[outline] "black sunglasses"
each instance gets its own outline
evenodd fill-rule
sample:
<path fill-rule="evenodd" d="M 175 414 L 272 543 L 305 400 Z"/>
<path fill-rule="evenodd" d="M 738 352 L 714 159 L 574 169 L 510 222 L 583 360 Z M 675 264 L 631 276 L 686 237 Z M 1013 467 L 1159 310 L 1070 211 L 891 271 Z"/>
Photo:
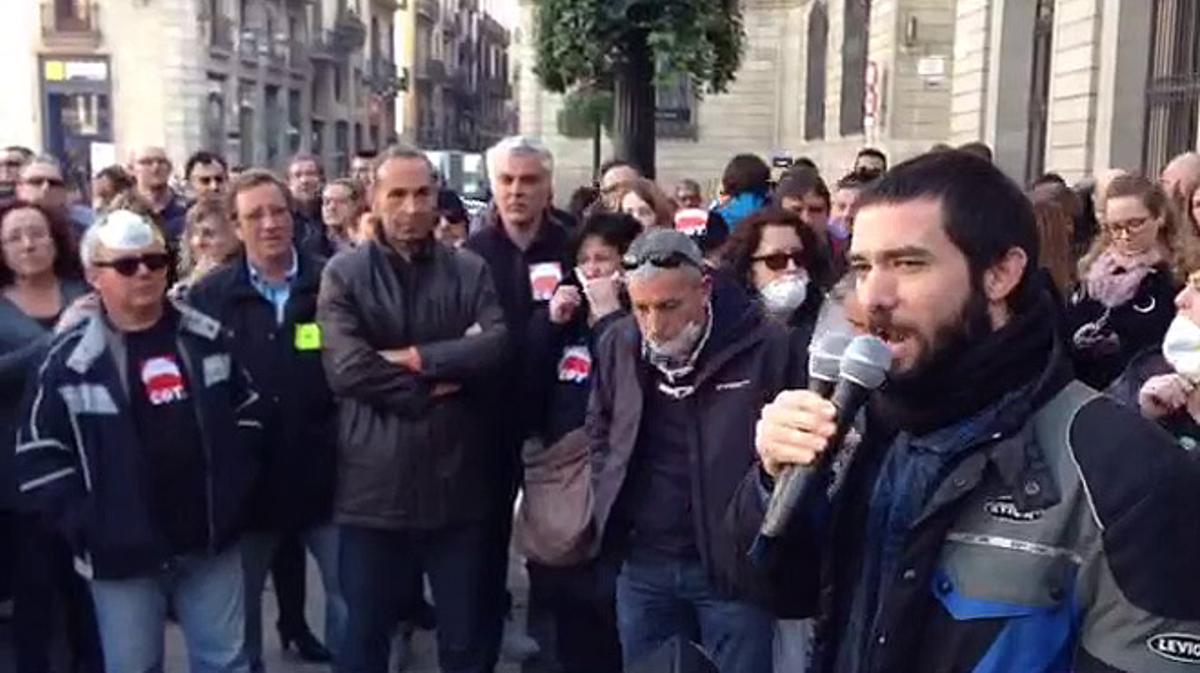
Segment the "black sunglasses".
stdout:
<path fill-rule="evenodd" d="M 109 261 L 94 262 L 94 266 L 101 268 L 111 268 L 122 276 L 129 277 L 136 275 L 140 267 L 144 265 L 150 272 L 157 272 L 167 267 L 170 262 L 170 256 L 165 253 L 151 253 L 140 256 L 123 258 Z"/>
<path fill-rule="evenodd" d="M 788 253 L 783 252 L 767 255 L 752 257 L 751 262 L 763 262 L 770 271 L 782 271 L 787 268 L 789 260 L 793 262 L 797 268 L 805 268 L 805 262 L 804 255 L 802 251 L 795 251 Z"/>
<path fill-rule="evenodd" d="M 696 263 L 681 252 L 671 252 L 669 253 L 652 253 L 640 255 L 627 254 L 622 261 L 623 268 L 628 271 L 635 270 L 646 264 L 651 264 L 657 267 L 671 269 L 686 265 L 697 267 Z"/>

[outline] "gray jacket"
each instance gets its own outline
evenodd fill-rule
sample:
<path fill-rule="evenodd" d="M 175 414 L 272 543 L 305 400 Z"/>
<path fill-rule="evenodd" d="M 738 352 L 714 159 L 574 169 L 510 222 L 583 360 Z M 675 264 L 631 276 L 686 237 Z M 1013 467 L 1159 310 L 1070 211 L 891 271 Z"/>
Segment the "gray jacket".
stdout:
<path fill-rule="evenodd" d="M 326 266 L 319 295 L 317 317 L 323 336 L 323 360 L 331 389 L 339 399 L 339 435 L 335 519 L 342 524 L 389 529 L 430 529 L 482 520 L 488 512 L 486 456 L 489 446 L 479 385 L 501 362 L 507 336 L 503 315 L 486 263 L 471 251 L 451 249 L 431 242 L 411 264 L 377 241 L 338 255 Z M 416 346 L 423 362 L 420 374 L 387 362 L 378 351 L 404 348 Z M 433 388 L 440 383 L 455 383 L 462 388 L 451 395 L 433 397 Z"/>
<path fill-rule="evenodd" d="M 23 395 L 36 367 L 44 358 L 53 334 L 34 319 L 28 316 L 13 302 L 0 295 L 0 509 L 10 509 L 15 501 L 16 487 L 13 466 L 14 436 Z M 63 309 L 76 299 L 89 291 L 88 287 L 80 281 L 69 280 L 60 282 Z"/>

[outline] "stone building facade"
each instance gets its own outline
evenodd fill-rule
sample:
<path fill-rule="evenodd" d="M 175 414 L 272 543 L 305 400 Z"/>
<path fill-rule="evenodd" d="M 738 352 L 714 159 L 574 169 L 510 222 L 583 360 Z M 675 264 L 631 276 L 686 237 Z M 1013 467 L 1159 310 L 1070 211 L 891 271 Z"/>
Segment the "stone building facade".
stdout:
<path fill-rule="evenodd" d="M 993 147 L 998 165 L 1022 184 L 1051 169 L 1074 181 L 1111 166 L 1156 173 L 1171 155 L 1196 147 L 1200 114 L 1200 0 L 742 0 L 747 42 L 742 68 L 727 94 L 695 100 L 686 133 L 659 135 L 659 180 L 665 187 L 686 176 L 714 187 L 726 160 L 735 153 L 752 151 L 768 159 L 812 158 L 834 179 L 850 168 L 858 148 L 880 147 L 896 162 L 942 143 L 959 144 L 980 139 Z M 562 197 L 591 178 L 591 142 L 563 137 L 556 124 L 563 98 L 543 91 L 534 74 L 533 1 L 522 0 L 515 54 L 521 132 L 544 138 L 559 157 L 558 192 Z"/>
<path fill-rule="evenodd" d="M 296 151 L 318 154 L 330 172 L 342 171 L 356 150 L 380 147 L 393 134 L 393 99 L 402 83 L 393 56 L 392 29 L 395 0 L 42 0 L 11 3 L 21 11 L 5 10 L 4 35 L 15 40 L 3 48 L 10 82 L 5 114 L 17 123 L 6 127 L 4 141 L 41 148 L 66 158 L 74 170 L 100 169 L 92 162 L 124 161 L 133 148 L 147 144 L 164 146 L 178 167 L 193 150 L 208 149 L 221 153 L 232 163 L 279 169 Z"/>

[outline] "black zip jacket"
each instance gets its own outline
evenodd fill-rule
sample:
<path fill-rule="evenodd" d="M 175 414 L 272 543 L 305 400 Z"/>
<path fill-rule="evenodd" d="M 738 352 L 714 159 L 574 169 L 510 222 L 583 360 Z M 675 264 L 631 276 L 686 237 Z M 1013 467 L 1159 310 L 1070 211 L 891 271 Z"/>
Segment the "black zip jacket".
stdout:
<path fill-rule="evenodd" d="M 54 338 L 47 358 L 39 368 L 17 437 L 17 466 L 21 498 L 50 518 L 71 546 L 80 573 L 94 579 L 122 579 L 153 574 L 173 562 L 168 542 L 155 523 L 143 452 L 129 407 L 124 341 L 98 313 Z M 263 426 L 260 399 L 229 349 L 217 321 L 181 303 L 167 308 L 179 312 L 178 348 L 190 387 L 190 405 L 195 409 L 207 466 L 206 475 L 207 551 L 214 555 L 234 542 L 242 524 L 258 465 Z"/>
<path fill-rule="evenodd" d="M 978 437 L 978 445 L 950 469 L 905 537 L 895 577 L 886 578 L 880 594 L 878 626 L 865 657 L 871 673 L 1113 673 L 1183 673 L 1200 664 L 1200 529 L 1200 467 L 1160 429 L 1072 379 L 1063 346 L 1056 345 L 1046 370 L 1032 392 L 1034 411 L 1008 435 Z M 864 556 L 867 505 L 891 441 L 873 430 L 870 412 L 863 439 L 832 504 L 819 491 L 783 538 L 767 549 L 760 572 L 768 573 L 788 615 L 816 614 L 813 671 L 832 673 Z M 728 514 L 739 555 L 747 553 L 756 539 L 766 503 L 760 467 L 750 469 Z"/>
<path fill-rule="evenodd" d="M 256 487 L 249 522 L 250 527 L 260 530 L 299 530 L 331 520 L 335 474 L 337 409 L 321 363 L 321 341 L 316 323 L 316 304 L 324 263 L 301 251 L 282 323 L 277 325 L 275 307 L 253 287 L 244 255 L 209 273 L 190 290 L 189 301 L 197 308 L 218 319 L 226 331 L 232 354 L 246 367 L 263 399 L 265 426 L 265 463 Z"/>
<path fill-rule="evenodd" d="M 339 402 L 339 437 L 335 518 L 341 524 L 383 529 L 433 529 L 479 521 L 490 515 L 494 480 L 487 464 L 491 443 L 482 386 L 500 364 L 507 337 L 503 317 L 486 264 L 473 252 L 448 248 L 431 241 L 410 263 L 376 240 L 335 256 L 325 268 L 318 304 L 318 318 L 324 338 L 323 360 L 330 385 Z M 419 374 L 385 360 L 378 351 L 417 347 L 424 367 Z M 431 394 L 440 382 L 460 385 L 458 392 L 440 397 Z"/>

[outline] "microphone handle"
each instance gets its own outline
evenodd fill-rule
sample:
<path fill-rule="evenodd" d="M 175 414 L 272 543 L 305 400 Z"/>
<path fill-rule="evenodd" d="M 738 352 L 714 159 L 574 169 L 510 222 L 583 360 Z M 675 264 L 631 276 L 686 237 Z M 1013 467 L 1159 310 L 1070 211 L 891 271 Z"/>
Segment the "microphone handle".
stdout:
<path fill-rule="evenodd" d="M 792 465 L 785 468 L 776 480 L 775 488 L 760 528 L 760 535 L 769 538 L 776 538 L 782 536 L 799 505 L 803 501 L 812 479 L 826 469 L 840 450 L 846 434 L 853 425 L 855 416 L 869 395 L 869 390 L 850 381 L 842 380 L 836 384 L 831 401 L 836 408 L 836 433 L 829 439 L 827 450 L 821 453 L 813 464 L 808 466 Z"/>

